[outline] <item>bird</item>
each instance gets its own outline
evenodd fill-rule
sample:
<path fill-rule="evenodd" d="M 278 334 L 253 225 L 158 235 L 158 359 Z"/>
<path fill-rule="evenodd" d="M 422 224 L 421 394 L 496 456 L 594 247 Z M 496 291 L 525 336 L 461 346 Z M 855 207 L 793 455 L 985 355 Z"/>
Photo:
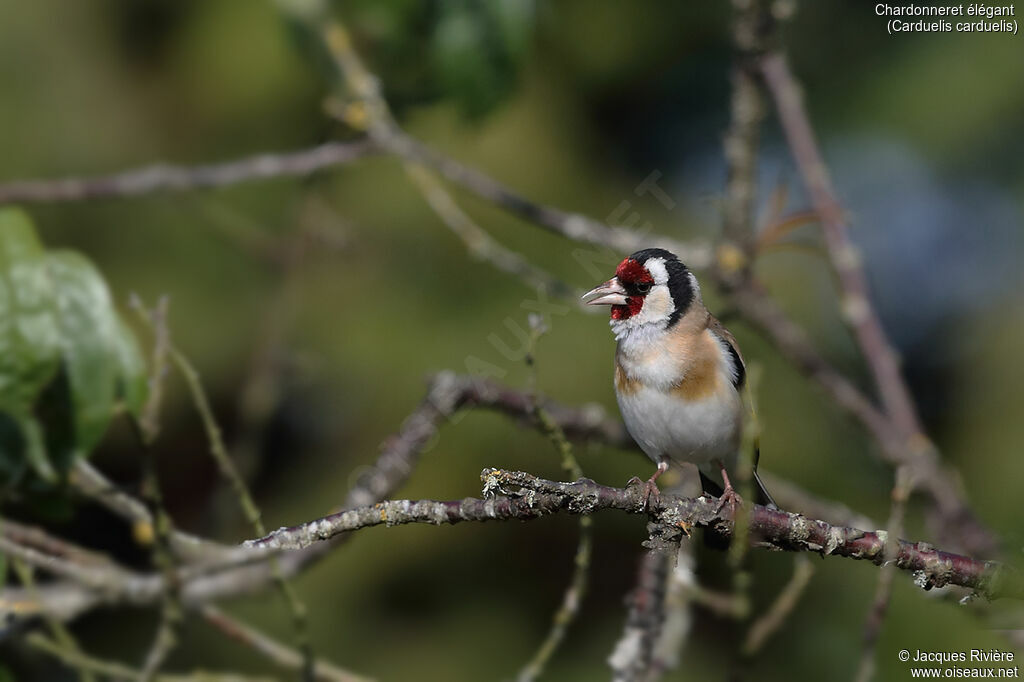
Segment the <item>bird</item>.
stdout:
<path fill-rule="evenodd" d="M 656 481 L 673 462 L 697 464 L 704 492 L 720 498 L 720 504 L 743 505 L 743 501 L 731 484 L 728 471 L 736 471 L 746 413 L 741 393 L 746 377 L 746 367 L 735 338 L 705 307 L 697 278 L 675 254 L 661 248 L 648 248 L 634 252 L 619 263 L 613 277 L 584 294 L 581 300 L 588 305 L 610 305 L 610 326 L 617 342 L 614 367 L 614 391 L 627 431 L 648 457 L 656 463 L 657 469 L 646 482 L 646 500 L 659 495 Z M 758 455 L 754 455 L 753 480 L 758 504 L 776 505 L 756 472 Z"/>

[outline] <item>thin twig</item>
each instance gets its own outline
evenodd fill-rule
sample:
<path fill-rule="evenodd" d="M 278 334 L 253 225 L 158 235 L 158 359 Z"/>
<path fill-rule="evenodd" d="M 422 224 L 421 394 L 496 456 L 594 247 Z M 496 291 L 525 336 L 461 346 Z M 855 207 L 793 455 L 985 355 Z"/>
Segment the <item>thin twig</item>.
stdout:
<path fill-rule="evenodd" d="M 760 381 L 760 369 L 758 365 L 751 364 L 748 368 L 746 386 L 744 392 L 744 406 L 745 416 L 742 431 L 739 457 L 735 473 L 739 492 L 743 498 L 749 500 L 753 498 L 755 457 L 760 436 L 760 425 L 757 416 L 756 396 Z M 735 525 L 728 551 L 728 563 L 733 575 L 733 597 L 735 608 L 732 616 L 737 620 L 744 620 L 750 616 L 750 601 L 749 592 L 752 581 L 749 568 L 745 560 L 749 544 L 749 532 L 750 510 L 746 504 L 737 508 Z"/>
<path fill-rule="evenodd" d="M 142 502 L 117 486 L 85 460 L 80 459 L 75 462 L 70 472 L 69 480 L 75 491 L 94 501 L 131 524 L 136 539 L 145 541 L 153 536 L 153 516 Z M 172 528 L 170 540 L 175 554 L 184 561 L 209 558 L 232 551 L 232 547 L 186 533 L 176 528 Z"/>
<path fill-rule="evenodd" d="M 140 299 L 133 295 L 130 303 L 137 314 L 152 328 L 154 339 L 150 372 L 147 382 L 148 394 L 139 416 L 138 423 L 144 447 L 149 448 L 159 435 L 159 415 L 162 402 L 164 380 L 166 375 L 169 338 L 167 319 L 169 300 L 166 296 L 161 297 L 152 311 L 148 311 Z"/>
<path fill-rule="evenodd" d="M 471 255 L 489 263 L 499 270 L 518 277 L 530 286 L 540 288 L 556 297 L 577 299 L 581 292 L 528 261 L 525 257 L 505 247 L 476 224 L 458 205 L 446 189 L 426 167 L 406 161 L 405 166 L 407 174 L 434 212 L 466 246 Z"/>
<path fill-rule="evenodd" d="M 28 547 L 23 546 L 5 537 L 0 537 L 0 552 L 57 576 L 62 577 L 89 588 L 98 594 L 101 598 L 115 595 L 130 603 L 140 603 L 138 599 L 144 599 L 147 603 L 159 595 L 152 592 L 146 576 L 132 572 L 115 565 L 105 566 L 82 564 L 69 560 L 64 556 L 56 556 Z"/>
<path fill-rule="evenodd" d="M 924 433 L 909 390 L 901 374 L 898 355 L 888 338 L 870 298 L 870 291 L 859 253 L 850 238 L 846 219 L 834 192 L 829 174 L 804 105 L 800 88 L 783 54 L 773 51 L 762 58 L 760 67 L 791 151 L 821 222 L 827 250 L 837 276 L 842 297 L 841 307 L 871 374 L 898 441 L 889 445 L 899 464 L 912 465 L 914 481 L 928 487 L 944 527 L 958 538 L 967 551 L 990 552 L 997 546 L 994 536 L 979 523 L 965 502 L 958 486 L 941 469 L 936 448 Z"/>
<path fill-rule="evenodd" d="M 724 211 L 724 231 L 727 238 L 743 249 L 748 265 L 753 255 L 755 243 L 754 220 L 757 191 L 757 156 L 761 122 L 764 116 L 763 98 L 754 67 L 754 56 L 763 49 L 765 24 L 764 0 L 733 0 L 732 38 L 734 55 L 730 78 L 732 87 L 730 101 L 730 125 L 724 139 L 724 155 L 728 171 Z"/>
<path fill-rule="evenodd" d="M 200 608 L 201 615 L 213 626 L 228 636 L 259 653 L 280 667 L 291 670 L 302 670 L 304 663 L 302 654 L 270 637 L 266 634 L 228 615 L 214 605 L 206 604 Z M 316 660 L 314 668 L 315 679 L 321 682 L 371 682 L 367 679 L 322 660 Z"/>
<path fill-rule="evenodd" d="M 82 565 L 105 567 L 112 566 L 113 562 L 109 556 L 101 552 L 85 548 L 50 534 L 41 528 L 24 524 L 5 518 L 0 518 L 0 535 L 24 547 L 31 548 L 52 556 L 61 558 L 74 563 Z"/>
<path fill-rule="evenodd" d="M 142 483 L 143 499 L 148 505 L 151 512 L 153 534 L 149 537 L 136 533 L 136 539 L 153 540 L 149 543 L 153 561 L 164 577 L 164 584 L 159 625 L 145 656 L 140 673 L 140 681 L 148 682 L 155 676 L 177 643 L 179 631 L 185 621 L 180 596 L 180 588 L 171 538 L 173 524 L 164 502 L 156 467 L 156 457 L 153 446 L 159 432 L 159 413 L 163 390 L 169 341 L 167 316 L 169 300 L 163 296 L 152 311 L 148 313 L 138 297 L 133 297 L 132 303 L 141 317 L 150 324 L 154 337 L 154 344 L 149 381 L 149 395 L 138 420 L 135 424 L 142 449 L 143 476 Z"/>
<path fill-rule="evenodd" d="M 789 481 L 759 468 L 759 475 L 781 508 L 791 510 L 811 518 L 823 519 L 834 525 L 873 528 L 879 527 L 871 518 L 838 502 L 818 497 Z"/>
<path fill-rule="evenodd" d="M 578 614 L 580 606 L 587 593 L 592 551 L 592 518 L 587 515 L 581 515 L 579 521 L 580 534 L 573 560 L 573 571 L 561 603 L 555 614 L 547 635 L 533 656 L 517 675 L 517 682 L 531 682 L 542 675 L 546 666 L 564 639 L 569 627 Z M 546 329 L 541 320 L 531 320 L 531 342 L 526 357 L 530 370 L 530 380 L 534 405 L 534 414 L 541 427 L 541 431 L 551 442 L 560 456 L 562 469 L 572 478 L 583 477 L 583 471 L 574 454 L 572 445 L 556 421 L 545 411 L 537 397 L 536 382 L 535 344 Z"/>
<path fill-rule="evenodd" d="M 780 628 L 794 608 L 808 585 L 815 569 L 814 565 L 807 555 L 802 554 L 794 557 L 794 568 L 792 577 L 769 608 L 751 625 L 742 648 L 743 656 L 750 657 L 755 655 L 769 638 Z"/>
<path fill-rule="evenodd" d="M 218 164 L 183 166 L 161 164 L 126 170 L 115 174 L 42 180 L 28 180 L 12 181 L 0 184 L 0 204 L 39 202 L 77 201 L 94 199 L 130 197 L 165 191 L 183 191 L 219 187 L 251 181 L 293 176 L 305 176 L 320 170 L 347 164 L 378 152 L 375 145 L 360 141 L 348 143 L 333 142 L 298 151 L 278 154 L 263 154 Z"/>
<path fill-rule="evenodd" d="M 759 286 L 752 282 L 730 290 L 730 299 L 747 321 L 766 334 L 783 355 L 799 369 L 816 381 L 834 403 L 856 418 L 880 446 L 879 453 L 884 460 L 896 466 L 907 463 L 907 444 L 886 414 L 877 408 L 863 392 L 828 362 L 812 344 L 804 331 Z M 962 489 L 950 473 L 929 456 L 926 466 L 918 466 L 914 473 L 920 488 L 926 491 L 939 515 L 948 522 L 935 532 L 948 541 L 980 554 L 989 554 L 995 545 L 995 537 L 976 518 L 967 503 Z"/>
<path fill-rule="evenodd" d="M 693 268 L 704 269 L 713 263 L 713 250 L 706 244 L 681 241 L 661 234 L 644 234 L 622 227 L 611 226 L 585 215 L 566 211 L 529 200 L 486 174 L 462 164 L 439 153 L 401 131 L 395 131 L 382 142 L 393 154 L 430 166 L 448 180 L 472 192 L 483 199 L 528 222 L 570 240 L 605 246 L 619 253 L 628 253 L 653 244 L 668 249 Z"/>
<path fill-rule="evenodd" d="M 44 612 L 42 616 L 54 639 L 54 646 L 72 655 L 79 655 L 83 652 L 75 637 L 60 619 L 49 613 Z M 33 575 L 33 567 L 20 560 L 12 561 L 12 567 L 27 593 L 38 598 L 38 594 Z M 92 672 L 81 667 L 78 671 L 82 682 L 94 682 L 95 678 Z"/>
<path fill-rule="evenodd" d="M 592 218 L 531 202 L 484 174 L 437 153 L 400 130 L 390 114 L 388 106 L 380 91 L 379 82 L 363 65 L 352 44 L 351 38 L 341 23 L 321 18 L 320 24 L 313 27 L 322 37 L 347 83 L 359 101 L 335 112 L 340 119 L 359 129 L 365 129 L 378 144 L 402 159 L 431 167 L 450 181 L 460 185 L 492 203 L 530 222 L 570 239 L 609 246 L 627 253 L 641 247 L 639 234 L 626 229 L 610 227 Z M 699 268 L 711 263 L 711 251 L 705 246 L 691 246 L 663 237 L 662 245 L 671 249 L 693 266 Z"/>
<path fill-rule="evenodd" d="M 326 21 L 321 32 L 338 68 L 346 83 L 360 101 L 346 107 L 338 114 L 345 122 L 368 133 L 370 137 L 384 148 L 397 153 L 409 178 L 433 211 L 452 232 L 465 244 L 471 255 L 490 263 L 499 270 L 516 276 L 532 286 L 542 288 L 553 296 L 577 298 L 580 293 L 541 268 L 534 265 L 521 255 L 505 247 L 475 223 L 458 205 L 445 188 L 423 162 L 427 160 L 398 152 L 416 148 L 404 138 L 374 78 L 365 67 L 353 47 L 350 37 L 342 24 L 336 21 Z"/>
<path fill-rule="evenodd" d="M 765 56 L 761 63 L 761 70 L 775 103 L 781 125 L 816 212 L 820 219 L 829 255 L 838 276 L 843 297 L 842 306 L 847 321 L 852 327 L 865 360 L 869 367 L 887 412 L 908 440 L 912 437 L 924 438 L 912 399 L 900 372 L 897 353 L 889 341 L 870 299 L 869 288 L 859 253 L 850 239 L 844 213 L 835 195 L 829 174 L 803 103 L 798 84 L 782 54 L 772 53 Z"/>
<path fill-rule="evenodd" d="M 864 622 L 862 639 L 863 649 L 855 680 L 859 682 L 869 682 L 874 676 L 877 641 L 889 607 L 895 570 L 893 559 L 899 550 L 895 540 L 902 534 L 907 503 L 912 488 L 911 473 L 908 466 L 902 466 L 897 469 L 891 496 L 890 518 L 887 527 L 887 540 L 885 550 L 885 559 L 878 577 L 875 596 Z"/>
<path fill-rule="evenodd" d="M 265 530 L 259 510 L 228 452 L 208 398 L 199 378 L 198 373 L 185 356 L 173 344 L 169 346 L 170 357 L 181 373 L 187 385 L 208 437 L 210 452 L 223 476 L 229 483 L 248 522 L 257 534 L 265 534 Z M 314 679 L 314 656 L 307 628 L 307 609 L 296 593 L 276 557 L 271 557 L 268 562 L 274 581 L 288 608 L 295 632 L 295 639 L 304 659 L 303 676 L 308 682 Z"/>
<path fill-rule="evenodd" d="M 75 669 L 89 671 L 108 679 L 120 682 L 141 682 L 143 678 L 142 673 L 121 663 L 98 659 L 79 652 L 67 650 L 39 633 L 31 633 L 24 639 L 29 645 Z M 159 682 L 275 682 L 272 678 L 247 676 L 236 673 L 222 673 L 200 670 L 192 674 L 178 675 L 161 674 L 155 679 Z"/>

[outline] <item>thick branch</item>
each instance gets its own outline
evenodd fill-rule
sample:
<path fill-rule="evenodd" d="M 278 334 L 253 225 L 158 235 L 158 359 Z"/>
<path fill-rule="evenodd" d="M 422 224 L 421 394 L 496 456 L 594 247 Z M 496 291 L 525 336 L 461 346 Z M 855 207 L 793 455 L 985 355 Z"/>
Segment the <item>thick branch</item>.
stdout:
<path fill-rule="evenodd" d="M 643 486 L 613 488 L 584 478 L 570 484 L 540 479 L 526 473 L 487 469 L 482 472 L 485 494 L 510 488 L 519 488 L 513 493 L 450 501 L 416 500 L 394 500 L 341 512 L 297 526 L 280 529 L 264 537 L 248 541 L 245 546 L 267 549 L 301 549 L 341 534 L 379 525 L 391 526 L 418 523 L 437 525 L 498 520 L 530 520 L 553 513 L 588 514 L 605 508 L 646 515 L 655 523 L 670 527 L 709 527 L 724 535 L 732 534 L 734 523 L 731 508 L 710 497 L 687 498 L 664 493 L 651 507 L 645 506 Z M 824 521 L 808 519 L 797 514 L 755 505 L 751 510 L 749 528 L 757 546 L 790 551 L 805 551 L 883 563 L 887 533 L 832 525 Z M 915 583 L 926 589 L 948 585 L 967 587 L 988 598 L 1009 597 L 1024 598 L 1024 576 L 1009 566 L 937 550 L 927 543 L 899 540 L 894 564 L 900 569 L 915 572 Z"/>

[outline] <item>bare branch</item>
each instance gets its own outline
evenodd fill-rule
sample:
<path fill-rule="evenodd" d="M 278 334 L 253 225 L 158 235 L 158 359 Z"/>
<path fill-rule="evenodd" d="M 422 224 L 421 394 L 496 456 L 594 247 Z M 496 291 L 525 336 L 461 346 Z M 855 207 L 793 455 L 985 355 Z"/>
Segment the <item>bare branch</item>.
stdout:
<path fill-rule="evenodd" d="M 144 679 L 142 673 L 122 663 L 98 659 L 79 652 L 66 649 L 38 633 L 31 633 L 26 638 L 27 643 L 43 653 L 55 658 L 71 668 L 95 673 L 105 678 L 119 681 L 140 682 Z M 237 673 L 222 673 L 207 671 L 197 671 L 196 673 L 178 675 L 162 674 L 154 678 L 159 682 L 273 682 L 273 678 L 244 676 Z"/>
<path fill-rule="evenodd" d="M 542 675 L 546 666 L 564 639 L 569 627 L 578 614 L 581 604 L 587 593 L 593 543 L 592 518 L 588 515 L 580 515 L 579 520 L 580 535 L 573 561 L 573 571 L 568 585 L 563 593 L 563 599 L 553 618 L 547 635 L 533 656 L 522 668 L 517 677 L 517 682 L 531 682 Z M 551 442 L 560 456 L 562 468 L 570 477 L 581 478 L 584 473 L 564 432 L 539 403 L 534 389 L 534 415 L 538 421 L 541 430 Z M 535 344 L 545 330 L 542 324 L 531 324 L 531 345 L 526 357 L 530 372 L 529 382 L 532 388 L 536 386 Z"/>
<path fill-rule="evenodd" d="M 483 199 L 526 221 L 571 240 L 606 246 L 622 253 L 629 253 L 638 249 L 654 245 L 671 250 L 689 265 L 697 269 L 709 267 L 713 260 L 713 249 L 707 244 L 684 242 L 659 234 L 642 234 L 622 227 L 610 226 L 594 218 L 531 201 L 486 174 L 439 153 L 400 131 L 394 131 L 382 144 L 394 154 L 430 166 L 448 180 L 463 187 Z"/>
<path fill-rule="evenodd" d="M 222 475 L 228 482 L 248 522 L 255 532 L 261 534 L 265 533 L 260 511 L 228 452 L 204 388 L 201 383 L 198 373 L 185 356 L 174 345 L 169 343 L 169 354 L 185 380 L 206 432 L 209 443 L 209 449 Z M 268 564 L 275 584 L 285 603 L 291 617 L 298 647 L 302 652 L 304 664 L 302 671 L 305 680 L 313 680 L 314 656 L 308 632 L 306 606 L 298 596 L 276 557 L 269 557 Z"/>
<path fill-rule="evenodd" d="M 878 526 L 872 519 L 838 502 L 817 497 L 788 480 L 784 479 L 760 468 L 759 474 L 781 508 L 793 510 L 807 517 L 823 519 L 834 525 L 873 528 Z"/>
<path fill-rule="evenodd" d="M 376 463 L 360 473 L 342 508 L 349 509 L 370 505 L 390 495 L 403 484 L 434 439 L 440 426 L 462 408 L 490 409 L 522 421 L 532 428 L 541 428 L 532 394 L 493 381 L 443 372 L 432 378 L 426 398 L 403 422 L 399 432 L 385 441 Z M 270 555 L 205 541 L 172 528 L 171 537 L 177 554 L 186 562 L 181 568 L 182 598 L 187 607 L 260 589 L 274 578 L 267 561 Z M 10 588 L 4 591 L 0 605 L 16 603 L 18 615 L 47 610 L 67 621 L 101 603 L 125 602 L 143 604 L 159 599 L 162 577 L 133 575 L 123 583 L 121 592 L 84 590 L 69 582 L 40 588 L 39 601 Z M 629 449 L 636 449 L 620 421 L 610 418 L 599 405 L 572 407 L 549 400 L 540 400 L 540 408 L 569 438 L 602 442 Z M 133 524 L 150 525 L 151 514 L 138 500 L 120 490 L 87 463 L 79 462 L 72 471 L 72 484 Z M 843 525 L 856 525 L 852 520 L 864 519 L 833 503 L 819 499 L 789 484 L 778 492 L 794 488 L 788 500 L 799 503 L 793 506 L 807 512 L 825 510 L 833 515 L 821 514 L 826 520 Z M 304 549 L 285 553 L 278 560 L 285 575 L 293 576 L 330 552 L 349 536 L 340 535 L 327 542 L 316 543 Z M 75 582 L 88 585 L 89 581 L 66 576 Z"/>
<path fill-rule="evenodd" d="M 794 560 L 794 569 L 792 577 L 766 612 L 759 617 L 752 625 L 749 630 L 742 649 L 744 656 L 753 656 L 773 634 L 780 628 L 799 600 L 814 573 L 814 565 L 806 555 L 797 555 Z"/>
<path fill-rule="evenodd" d="M 658 679 L 666 672 L 679 666 L 680 652 L 692 628 L 693 622 L 693 607 L 697 602 L 696 598 L 701 589 L 697 582 L 693 542 L 691 538 L 681 538 L 679 548 L 665 586 L 664 615 L 661 625 L 661 632 L 654 645 L 646 682 L 653 682 Z"/>
<path fill-rule="evenodd" d="M 612 673 L 612 682 L 642 682 L 647 679 L 652 668 L 654 653 L 660 637 L 666 616 L 665 605 L 667 586 L 675 558 L 672 554 L 650 549 L 641 559 L 636 585 L 627 598 L 628 612 L 625 628 L 608 660 Z"/>
<path fill-rule="evenodd" d="M 394 500 L 340 512 L 298 526 L 282 528 L 268 535 L 243 543 L 248 547 L 268 549 L 301 549 L 344 533 L 379 525 L 391 526 L 418 523 L 438 525 L 499 520 L 529 520 L 553 513 L 587 514 L 607 508 L 638 514 L 646 513 L 654 523 L 670 528 L 709 527 L 729 537 L 735 525 L 729 505 L 720 505 L 718 499 L 710 497 L 687 498 L 665 494 L 647 509 L 641 485 L 615 489 L 584 478 L 570 483 L 547 481 L 522 472 L 485 469 L 481 475 L 486 493 L 518 486 L 520 493 L 450 501 Z M 750 531 L 758 546 L 791 551 L 806 551 L 865 560 L 881 565 L 885 560 L 886 532 L 834 526 L 824 521 L 808 519 L 800 515 L 756 505 L 750 511 Z M 915 582 L 926 589 L 948 585 L 964 586 L 990 599 L 1002 597 L 1024 598 L 1024 576 L 1009 566 L 937 550 L 928 544 L 898 540 L 898 550 L 893 560 L 897 568 L 915 573 Z"/>
<path fill-rule="evenodd" d="M 301 653 L 276 641 L 264 633 L 231 617 L 215 606 L 207 604 L 200 609 L 200 613 L 210 624 L 231 638 L 254 650 L 281 667 L 293 670 L 303 670 L 304 658 Z M 314 678 L 323 682 L 368 682 L 367 678 L 351 673 L 323 660 L 315 660 L 314 665 Z"/>
<path fill-rule="evenodd" d="M 0 518 L 0 535 L 23 547 L 37 550 L 48 555 L 81 565 L 100 567 L 110 567 L 114 562 L 106 554 L 85 548 L 52 535 L 40 528 L 24 524 L 5 518 Z"/>
<path fill-rule="evenodd" d="M 862 638 L 863 646 L 862 654 L 855 679 L 858 682 L 868 682 L 874 677 L 877 640 L 889 608 L 895 569 L 891 561 L 898 549 L 894 539 L 902 535 L 907 503 L 912 487 L 909 466 L 903 465 L 896 470 L 894 485 L 892 489 L 890 517 L 887 527 L 887 540 L 885 550 L 886 561 L 882 566 L 877 582 L 875 596 L 865 619 Z"/>
<path fill-rule="evenodd" d="M 70 472 L 69 481 L 76 491 L 99 504 L 131 524 L 136 537 L 151 535 L 153 521 L 152 514 L 141 501 L 119 488 L 85 460 L 80 459 L 75 462 Z M 183 559 L 193 560 L 199 558 L 207 558 L 231 552 L 235 549 L 176 529 L 172 529 L 170 540 L 175 553 Z"/>
<path fill-rule="evenodd" d="M 418 164 L 407 162 L 405 166 L 407 173 L 433 211 L 466 246 L 471 255 L 488 262 L 500 271 L 516 276 L 532 287 L 541 288 L 555 296 L 576 298 L 581 293 L 541 268 L 534 265 L 520 254 L 505 247 L 475 223 L 459 206 L 433 173 Z"/>
<path fill-rule="evenodd" d="M 764 0 L 734 0 L 733 45 L 735 52 L 731 73 L 730 124 L 724 140 L 724 154 L 728 170 L 724 211 L 724 231 L 727 238 L 744 249 L 748 262 L 754 247 L 754 214 L 757 190 L 757 151 L 764 112 L 761 89 L 757 81 L 753 58 L 762 48 Z"/>
<path fill-rule="evenodd" d="M 136 596 L 145 593 L 148 602 L 153 596 L 148 588 L 146 576 L 129 571 L 113 564 L 109 565 L 82 564 L 68 559 L 67 555 L 59 556 L 19 544 L 4 535 L 0 540 L 0 552 L 57 576 L 73 581 L 89 588 L 95 592 L 102 598 L 115 595 L 123 601 L 136 602 Z"/>
<path fill-rule="evenodd" d="M 944 527 L 951 529 L 968 552 L 991 552 L 996 546 L 995 537 L 975 519 L 958 487 L 940 468 L 938 452 L 923 431 L 909 390 L 901 374 L 898 356 L 887 336 L 870 298 L 870 293 L 859 252 L 850 239 L 844 213 L 834 193 L 829 175 L 803 102 L 799 86 L 789 67 L 785 56 L 777 52 L 766 55 L 761 61 L 761 72 L 773 99 L 783 131 L 821 222 L 829 257 L 837 274 L 842 296 L 841 307 L 871 373 L 898 440 L 890 454 L 899 464 L 911 464 L 914 480 L 929 488 Z"/>
<path fill-rule="evenodd" d="M 173 551 L 171 539 L 173 524 L 169 513 L 165 506 L 156 469 L 156 455 L 152 446 L 160 431 L 159 417 L 169 344 L 169 332 L 167 321 L 169 299 L 164 295 L 152 311 L 148 311 L 138 297 L 133 297 L 132 303 L 140 317 L 150 325 L 154 338 L 148 398 L 137 421 L 133 422 L 142 448 L 143 477 L 142 482 L 143 498 L 150 508 L 153 520 L 151 527 L 154 532 L 149 535 L 135 534 L 136 540 L 148 545 L 153 562 L 160 570 L 164 578 L 160 620 L 155 634 L 145 656 L 139 676 L 142 682 L 150 682 L 157 673 L 176 645 L 184 617 L 180 596 L 180 583 L 177 578 L 176 557 Z"/>
<path fill-rule="evenodd" d="M 813 205 L 821 221 L 829 256 L 838 275 L 843 297 L 842 306 L 847 322 L 851 325 L 887 411 L 907 438 L 916 435 L 923 438 L 913 401 L 900 374 L 898 357 L 887 337 L 870 299 L 869 288 L 858 251 L 850 240 L 844 213 L 837 200 L 809 118 L 803 105 L 799 87 L 783 54 L 773 53 L 763 57 L 761 68 L 765 81 L 774 100 L 779 119 L 796 163 L 810 194 Z"/>
<path fill-rule="evenodd" d="M 194 190 L 218 187 L 251 181 L 293 176 L 305 176 L 320 170 L 350 163 L 377 152 L 375 145 L 362 141 L 349 143 L 333 142 L 294 152 L 275 154 L 263 154 L 224 163 L 193 166 L 181 166 L 161 164 L 126 170 L 115 174 L 47 180 L 29 180 L 13 181 L 0 184 L 0 205 L 14 203 L 76 201 L 103 198 L 133 197 L 157 192 Z"/>

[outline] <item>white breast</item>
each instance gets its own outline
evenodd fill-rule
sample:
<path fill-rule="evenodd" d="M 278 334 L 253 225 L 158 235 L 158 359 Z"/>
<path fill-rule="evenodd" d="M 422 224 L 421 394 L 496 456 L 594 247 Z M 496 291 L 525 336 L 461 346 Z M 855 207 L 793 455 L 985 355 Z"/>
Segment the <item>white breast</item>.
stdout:
<path fill-rule="evenodd" d="M 730 463 L 738 451 L 741 427 L 742 404 L 738 394 L 729 381 L 723 381 L 721 390 L 701 400 L 687 401 L 674 394 L 665 392 L 659 388 L 643 387 L 629 394 L 617 394 L 617 399 L 627 430 L 648 456 L 655 461 L 666 456 L 678 462 L 691 462 L 699 466 L 708 464 L 716 458 Z"/>
<path fill-rule="evenodd" d="M 719 338 L 703 328 L 685 342 L 674 342 L 665 330 L 642 333 L 637 330 L 620 339 L 617 354 L 618 370 L 630 380 L 616 387 L 617 400 L 627 429 L 646 454 L 656 461 L 664 457 L 703 466 L 717 459 L 728 465 L 733 461 L 738 451 L 742 425 L 743 407 L 741 397 L 732 383 L 734 370 Z M 686 383 L 691 372 L 708 371 L 701 363 L 708 353 L 714 357 L 712 390 L 698 397 L 688 396 L 677 388 Z"/>

